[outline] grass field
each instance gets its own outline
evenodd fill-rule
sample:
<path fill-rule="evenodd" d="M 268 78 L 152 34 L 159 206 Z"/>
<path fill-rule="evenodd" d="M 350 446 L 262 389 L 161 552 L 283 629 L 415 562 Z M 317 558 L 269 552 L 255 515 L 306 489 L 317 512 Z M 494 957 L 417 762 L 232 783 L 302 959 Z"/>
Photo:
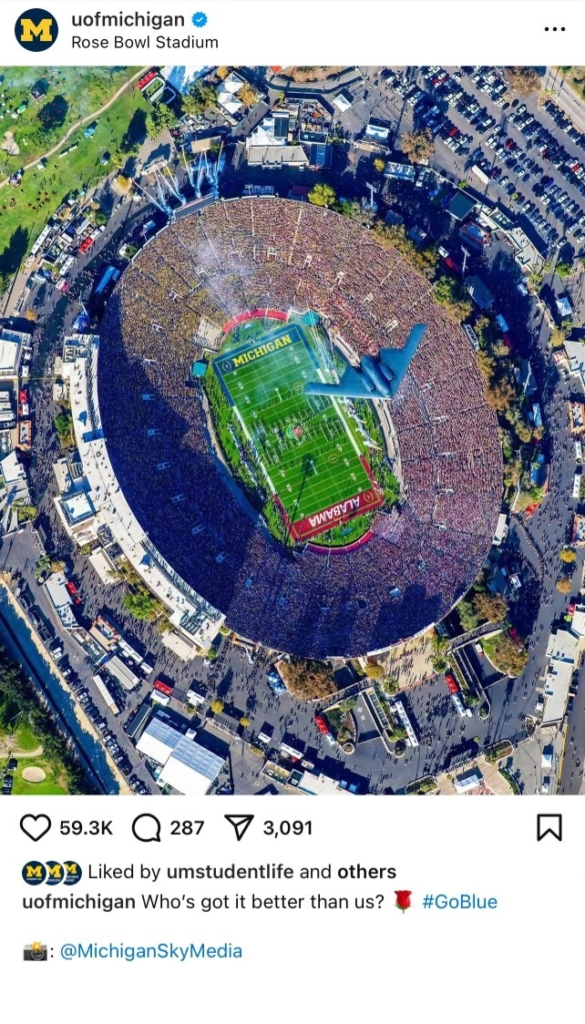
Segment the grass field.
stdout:
<path fill-rule="evenodd" d="M 13 795 L 63 795 L 67 794 L 66 782 L 60 775 L 60 767 L 42 756 L 34 757 L 29 761 L 23 758 L 19 759 L 19 765 L 17 770 L 13 772 L 14 782 L 12 791 Z M 22 777 L 22 770 L 31 765 L 42 768 L 46 772 L 46 777 L 42 782 L 34 783 L 25 781 Z"/>
<path fill-rule="evenodd" d="M 15 272 L 49 218 L 71 192 L 95 183 L 112 171 L 112 164 L 102 165 L 101 160 L 105 152 L 124 151 L 144 139 L 146 115 L 150 106 L 137 90 L 130 86 L 98 120 L 94 134 L 86 139 L 83 134 L 84 128 L 75 131 L 61 149 L 77 144 L 77 148 L 60 158 L 59 151 L 50 157 L 44 170 L 33 168 L 25 172 L 21 186 L 17 188 L 6 185 L 0 189 L 0 273 L 11 274 Z M 84 92 L 83 78 L 79 79 L 77 103 L 72 98 L 63 125 L 43 135 L 23 118 L 32 118 L 43 104 L 29 103 L 30 110 L 18 121 L 0 122 L 0 137 L 4 129 L 12 131 L 21 151 L 17 156 L 0 155 L 0 166 L 3 176 L 21 168 L 33 158 L 51 149 L 77 118 L 104 104 L 123 81 L 130 78 L 134 69 L 126 68 L 123 75 L 113 76 L 107 88 L 104 82 L 95 90 L 90 104 Z M 49 102 L 54 92 L 52 88 L 46 97 Z M 77 69 L 60 69 L 72 72 Z"/>
<path fill-rule="evenodd" d="M 252 447 L 260 461 L 271 491 L 277 495 L 288 518 L 293 524 L 359 494 L 371 491 L 372 482 L 360 458 L 364 454 L 340 404 L 328 397 L 303 395 L 305 384 L 319 377 L 319 363 L 303 328 L 296 322 L 269 329 L 250 346 L 225 350 L 213 363 L 215 371 Z M 332 523 L 321 525 L 324 530 Z"/>
<path fill-rule="evenodd" d="M 9 751 L 5 752 L 4 756 L 0 756 L 0 772 L 7 767 L 8 759 L 7 754 L 15 751 L 22 752 L 30 750 L 33 756 L 29 757 L 24 756 L 18 757 L 18 767 L 10 772 L 13 777 L 13 795 L 62 795 L 67 793 L 67 779 L 65 769 L 58 758 L 49 757 L 44 754 L 34 754 L 35 750 L 42 748 L 42 740 L 34 732 L 28 723 L 24 722 L 18 725 L 9 743 Z M 42 768 L 46 774 L 46 778 L 42 782 L 36 783 L 28 782 L 22 778 L 22 772 L 25 768 L 31 766 Z M 7 737 L 0 726 L 0 745 L 4 751 L 6 745 Z"/>

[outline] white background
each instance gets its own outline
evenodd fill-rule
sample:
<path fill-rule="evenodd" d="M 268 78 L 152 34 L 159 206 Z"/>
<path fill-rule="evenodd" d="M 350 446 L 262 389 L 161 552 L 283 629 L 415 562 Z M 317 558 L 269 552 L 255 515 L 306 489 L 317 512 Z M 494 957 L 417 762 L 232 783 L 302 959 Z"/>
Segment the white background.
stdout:
<path fill-rule="evenodd" d="M 344 798 L 122 800 L 118 798 L 12 798 L 2 803 L 0 963 L 6 986 L 24 1012 L 30 999 L 46 1020 L 78 1021 L 99 1021 L 121 1021 L 126 1014 L 144 1021 L 169 1021 L 190 1007 L 189 1019 L 205 1017 L 219 1024 L 235 1018 L 311 1022 L 323 1017 L 401 1016 L 413 1021 L 491 1021 L 503 1012 L 507 1019 L 556 1019 L 575 1000 L 583 953 L 580 937 L 585 911 L 582 858 L 585 840 L 583 803 L 575 799 L 478 799 L 473 797 L 410 799 L 348 796 Z M 249 894 L 349 896 L 385 896 L 380 910 L 218 911 L 207 915 L 196 911 L 23 911 L 22 896 L 83 894 L 136 895 L 141 891 L 197 895 Z M 398 872 L 395 881 L 158 881 L 88 881 L 89 865 L 226 865 L 234 861 L 243 865 L 277 861 L 293 866 L 394 866 Z M 161 942 L 241 945 L 245 954 L 241 960 L 63 962 L 58 956 L 61 942 L 148 944 Z M 28 886 L 21 878 L 22 866 L 29 860 L 78 860 L 85 875 L 75 887 Z M 422 910 L 425 893 L 468 894 L 498 898 L 498 909 L 477 911 Z M 96 818 L 114 820 L 115 838 L 60 838 L 58 819 L 74 817 L 87 822 Z M 131 819 L 149 809 L 160 817 L 165 835 L 161 843 L 138 843 L 131 835 Z M 312 819 L 312 837 L 264 837 L 263 820 Z M 35 844 L 18 829 L 21 814 L 46 811 L 53 820 L 52 832 Z M 563 812 L 564 839 L 536 841 L 536 811 Z M 22 946 L 35 939 L 53 948 L 54 958 L 45 965 L 22 962 Z M 170 837 L 168 823 L 174 819 L 203 818 L 206 823 L 199 837 Z M 222 815 L 253 812 L 256 818 L 240 844 Z M 396 889 L 412 890 L 412 908 L 404 914 L 394 907 Z"/>
<path fill-rule="evenodd" d="M 238 63 L 287 65 L 292 63 L 369 65 L 402 64 L 582 64 L 585 33 L 585 5 L 579 2 L 507 0 L 320 0 L 125 0 L 0 0 L 0 21 L 3 64 L 46 64 L 49 52 L 51 64 L 164 64 L 169 61 L 193 65 Z M 132 12 L 136 11 L 185 16 L 185 29 L 160 29 L 161 34 L 217 37 L 219 50 L 70 50 L 70 37 L 85 30 L 70 27 L 71 14 Z M 27 53 L 17 44 L 14 33 L 15 20 L 26 8 L 44 7 L 58 19 L 59 35 L 54 47 L 40 54 Z M 86 29 L 85 33 L 102 38 L 122 33 L 148 35 L 149 29 L 98 29 Z M 205 29 L 193 29 L 189 19 L 198 10 L 209 16 Z M 544 32 L 546 26 L 565 26 L 565 32 Z"/>

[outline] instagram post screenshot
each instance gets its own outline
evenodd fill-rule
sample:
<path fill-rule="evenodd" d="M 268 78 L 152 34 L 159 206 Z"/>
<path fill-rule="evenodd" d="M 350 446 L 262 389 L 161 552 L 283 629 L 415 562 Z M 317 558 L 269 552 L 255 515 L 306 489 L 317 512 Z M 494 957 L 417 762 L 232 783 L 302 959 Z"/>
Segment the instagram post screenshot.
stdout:
<path fill-rule="evenodd" d="M 326 1015 L 489 1022 L 502 1011 L 516 1018 L 576 1012 L 585 902 L 585 67 L 585 14 L 580 3 L 345 0 L 76 0 L 3 0 L 0 11 L 0 975 L 6 1021 L 19 1012 L 60 1024 L 172 1020 L 175 1014 L 315 1024 Z"/>

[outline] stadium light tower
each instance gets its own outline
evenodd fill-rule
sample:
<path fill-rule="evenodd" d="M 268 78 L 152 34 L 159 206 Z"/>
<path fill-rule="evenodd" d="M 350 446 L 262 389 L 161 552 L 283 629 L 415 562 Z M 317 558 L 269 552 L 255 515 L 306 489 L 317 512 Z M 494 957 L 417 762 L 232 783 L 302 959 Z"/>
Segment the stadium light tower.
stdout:
<path fill-rule="evenodd" d="M 366 187 L 370 192 L 370 206 L 373 211 L 375 208 L 374 199 L 374 195 L 377 194 L 377 189 L 372 184 L 366 183 Z"/>

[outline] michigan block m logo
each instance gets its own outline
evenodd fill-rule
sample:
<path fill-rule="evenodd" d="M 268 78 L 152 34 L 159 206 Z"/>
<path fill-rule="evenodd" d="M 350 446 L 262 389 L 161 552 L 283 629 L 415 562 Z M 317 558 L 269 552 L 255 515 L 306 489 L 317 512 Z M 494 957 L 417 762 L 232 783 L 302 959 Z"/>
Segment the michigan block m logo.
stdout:
<path fill-rule="evenodd" d="M 57 40 L 58 29 L 57 21 L 51 13 L 41 8 L 32 8 L 20 15 L 15 24 L 15 33 L 17 40 L 22 47 L 30 51 L 39 52 L 49 48 Z"/>

